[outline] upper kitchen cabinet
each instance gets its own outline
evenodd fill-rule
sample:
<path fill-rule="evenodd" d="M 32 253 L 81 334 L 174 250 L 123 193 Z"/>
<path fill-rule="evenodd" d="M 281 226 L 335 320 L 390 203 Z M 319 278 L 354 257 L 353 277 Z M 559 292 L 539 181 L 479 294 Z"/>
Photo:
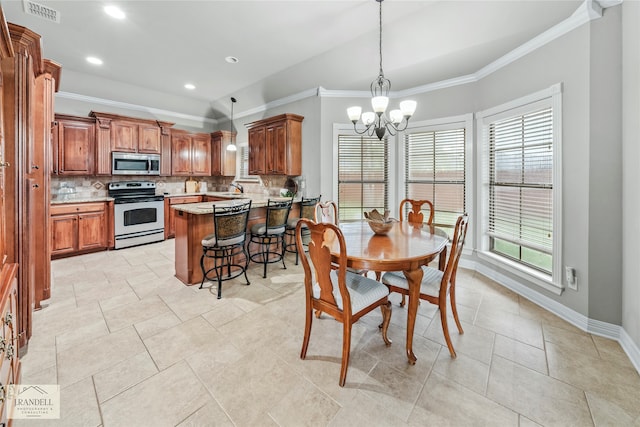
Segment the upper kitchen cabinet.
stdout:
<path fill-rule="evenodd" d="M 192 133 L 185 131 L 173 129 L 171 133 L 171 154 L 172 176 L 211 176 L 211 135 L 202 133 Z"/>
<path fill-rule="evenodd" d="M 236 134 L 229 131 L 218 131 L 211 134 L 212 149 L 211 154 L 211 176 L 235 176 L 236 172 L 236 151 L 228 151 L 227 148 L 232 142 L 235 135 Z"/>
<path fill-rule="evenodd" d="M 56 114 L 52 129 L 52 174 L 63 175 L 93 175 L 94 169 L 95 120 L 87 118 Z"/>
<path fill-rule="evenodd" d="M 91 111 L 90 116 L 95 117 L 97 124 L 96 159 L 96 175 L 111 174 L 111 152 L 145 153 L 152 154 L 163 154 L 163 147 L 170 144 L 170 129 L 174 124 L 155 120 L 139 119 L 115 114 Z M 167 170 L 169 164 L 168 159 L 163 159 Z"/>
<path fill-rule="evenodd" d="M 302 171 L 301 140 L 303 116 L 292 114 L 284 114 L 246 124 L 248 130 L 249 150 L 249 173 L 253 175 L 301 175 Z"/>

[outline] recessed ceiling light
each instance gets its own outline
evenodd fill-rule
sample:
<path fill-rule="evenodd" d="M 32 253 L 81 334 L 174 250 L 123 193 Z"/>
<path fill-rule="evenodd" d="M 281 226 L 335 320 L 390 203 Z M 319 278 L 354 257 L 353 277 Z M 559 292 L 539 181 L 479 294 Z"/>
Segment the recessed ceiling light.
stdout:
<path fill-rule="evenodd" d="M 104 11 L 110 16 L 117 19 L 124 19 L 126 16 L 124 12 L 116 6 L 110 5 L 104 7 Z"/>
<path fill-rule="evenodd" d="M 231 63 L 238 63 L 239 61 L 240 60 L 236 57 L 232 56 L 227 56 L 225 59 L 226 62 Z"/>
<path fill-rule="evenodd" d="M 90 56 L 86 58 L 87 62 L 88 62 L 95 65 L 102 65 L 103 63 L 103 62 L 100 58 Z"/>
<path fill-rule="evenodd" d="M 195 89 L 195 85 L 191 84 L 192 83 L 188 83 L 184 85 L 185 88 L 189 90 L 193 90 Z"/>

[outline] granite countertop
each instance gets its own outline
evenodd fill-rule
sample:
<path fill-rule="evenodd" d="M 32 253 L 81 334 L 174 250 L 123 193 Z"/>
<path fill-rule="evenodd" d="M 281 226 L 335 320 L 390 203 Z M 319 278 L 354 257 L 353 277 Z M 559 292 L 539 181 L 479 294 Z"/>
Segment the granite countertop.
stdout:
<path fill-rule="evenodd" d="M 269 200 L 280 200 L 284 201 L 289 200 L 289 198 L 275 197 L 269 197 L 262 195 L 253 195 L 256 197 L 248 197 L 245 194 L 244 197 L 238 198 L 238 197 L 231 200 L 223 200 L 212 202 L 206 202 L 182 204 L 177 204 L 170 206 L 179 211 L 194 214 L 211 214 L 213 211 L 213 205 L 220 206 L 227 206 L 236 203 L 236 200 L 241 200 L 250 198 L 252 201 L 251 209 L 265 207 Z M 300 199 L 294 199 L 294 203 L 300 202 Z"/>
<path fill-rule="evenodd" d="M 90 197 L 90 196 L 75 196 L 71 197 L 56 198 L 51 200 L 50 202 L 53 206 L 53 204 L 62 204 L 79 203 L 100 202 L 104 202 L 113 201 L 114 199 L 113 197 L 103 196 Z"/>

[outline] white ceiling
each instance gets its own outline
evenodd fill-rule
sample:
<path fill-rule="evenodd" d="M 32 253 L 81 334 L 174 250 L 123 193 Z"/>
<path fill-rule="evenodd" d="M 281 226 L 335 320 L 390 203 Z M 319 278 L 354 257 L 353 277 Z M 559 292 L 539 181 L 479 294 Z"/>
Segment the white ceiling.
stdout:
<path fill-rule="evenodd" d="M 205 1 L 35 1 L 60 12 L 60 24 L 25 14 L 21 0 L 2 0 L 6 21 L 27 27 L 42 36 L 44 57 L 62 64 L 60 91 L 212 118 L 227 115 L 230 96 L 238 97 L 237 112 L 319 86 L 335 90 L 366 90 L 378 72 L 378 3 L 373 0 Z M 402 90 L 473 73 L 570 16 L 581 5 L 579 0 L 444 1 L 386 0 L 383 4 L 383 66 L 394 90 Z M 105 4 L 117 4 L 127 15 L 125 20 L 117 21 L 102 12 Z M 105 64 L 97 68 L 84 60 L 89 54 L 102 58 Z M 239 57 L 240 63 L 229 64 L 223 59 L 230 55 Z M 197 88 L 190 92 L 183 87 L 188 81 Z"/>

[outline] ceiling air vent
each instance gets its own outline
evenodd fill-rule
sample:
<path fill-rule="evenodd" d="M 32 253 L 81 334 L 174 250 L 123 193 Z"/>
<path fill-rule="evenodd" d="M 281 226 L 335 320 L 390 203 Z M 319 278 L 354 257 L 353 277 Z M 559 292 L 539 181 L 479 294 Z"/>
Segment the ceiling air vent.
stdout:
<path fill-rule="evenodd" d="M 60 12 L 44 5 L 39 4 L 29 0 L 23 0 L 23 6 L 25 13 L 42 18 L 55 23 L 60 23 Z"/>

